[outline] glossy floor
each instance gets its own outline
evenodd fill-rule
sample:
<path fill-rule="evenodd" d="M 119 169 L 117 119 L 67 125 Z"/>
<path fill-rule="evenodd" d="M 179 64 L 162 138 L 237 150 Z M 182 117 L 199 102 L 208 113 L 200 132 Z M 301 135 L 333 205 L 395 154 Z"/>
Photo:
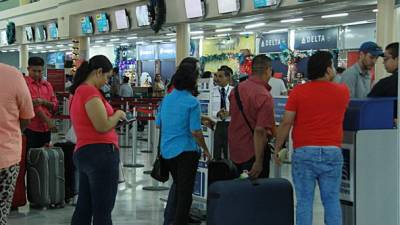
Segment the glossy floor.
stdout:
<path fill-rule="evenodd" d="M 139 153 L 138 158 L 139 162 L 145 165 L 145 167 L 136 169 L 125 169 L 125 174 L 126 182 L 121 185 L 117 198 L 117 202 L 113 214 L 113 219 L 114 225 L 163 225 L 163 211 L 166 203 L 161 199 L 166 199 L 168 191 L 161 191 L 155 192 L 143 190 L 143 187 L 155 185 L 149 177 L 142 172 L 150 169 L 149 163 L 152 159 L 151 154 Z M 27 206 L 19 208 L 18 211 L 13 211 L 9 217 L 9 225 L 69 225 L 74 207 L 68 204 L 64 209 L 55 209 L 41 210 L 31 209 Z M 323 225 L 323 210 L 317 189 L 316 194 L 314 212 L 314 225 Z M 282 177 L 290 178 L 290 166 L 285 164 L 282 168 Z M 139 142 L 140 149 L 144 150 L 148 147 L 145 142 Z M 129 151 L 126 155 L 126 161 L 130 158 L 131 154 Z"/>

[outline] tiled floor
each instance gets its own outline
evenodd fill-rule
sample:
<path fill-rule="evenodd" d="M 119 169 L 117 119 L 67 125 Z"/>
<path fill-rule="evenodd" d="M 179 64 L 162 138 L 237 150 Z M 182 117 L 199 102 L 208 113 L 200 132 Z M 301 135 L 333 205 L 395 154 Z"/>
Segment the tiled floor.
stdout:
<path fill-rule="evenodd" d="M 139 153 L 138 159 L 140 163 L 146 164 L 144 168 L 134 169 L 125 169 L 125 174 L 126 182 L 121 185 L 117 198 L 117 202 L 113 214 L 113 219 L 114 225 L 161 225 L 163 222 L 163 212 L 165 204 L 161 199 L 166 199 L 168 191 L 154 192 L 146 191 L 142 190 L 143 187 L 153 185 L 153 182 L 148 175 L 143 175 L 143 171 L 150 169 L 150 155 L 145 153 Z M 27 206 L 21 208 L 17 211 L 13 211 L 9 217 L 9 225 L 69 225 L 74 207 L 69 205 L 62 209 L 55 209 L 41 210 L 31 209 Z M 323 211 L 318 191 L 316 191 L 315 205 L 314 210 L 314 225 L 323 225 Z M 290 178 L 290 166 L 285 164 L 282 168 L 282 177 Z M 140 149 L 146 149 L 146 142 L 139 142 Z"/>

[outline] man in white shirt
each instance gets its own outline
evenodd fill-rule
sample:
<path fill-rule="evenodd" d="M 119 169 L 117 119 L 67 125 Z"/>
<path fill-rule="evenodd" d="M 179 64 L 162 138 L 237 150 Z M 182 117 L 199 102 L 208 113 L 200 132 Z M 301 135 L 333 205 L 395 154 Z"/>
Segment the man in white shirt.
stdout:
<path fill-rule="evenodd" d="M 278 79 L 278 78 L 271 77 L 268 83 L 271 87 L 271 91 L 270 92 L 272 96 L 272 97 L 285 96 L 287 95 L 287 89 L 282 79 Z"/>
<path fill-rule="evenodd" d="M 214 138 L 213 159 L 221 159 L 221 153 L 223 154 L 223 158 L 226 159 L 228 158 L 228 128 L 230 119 L 229 114 L 229 101 L 228 97 L 230 93 L 234 87 L 229 85 L 232 73 L 232 69 L 227 66 L 221 66 L 221 67 L 216 74 L 216 80 L 217 86 L 213 87 L 211 95 L 212 96 L 211 105 L 212 115 L 212 119 L 216 121 L 216 126 L 214 134 Z"/>
<path fill-rule="evenodd" d="M 120 96 L 125 98 L 128 97 L 133 97 L 133 90 L 129 82 L 129 77 L 126 77 L 126 75 L 123 79 L 123 83 L 120 87 L 119 89 L 120 93 L 119 94 Z"/>

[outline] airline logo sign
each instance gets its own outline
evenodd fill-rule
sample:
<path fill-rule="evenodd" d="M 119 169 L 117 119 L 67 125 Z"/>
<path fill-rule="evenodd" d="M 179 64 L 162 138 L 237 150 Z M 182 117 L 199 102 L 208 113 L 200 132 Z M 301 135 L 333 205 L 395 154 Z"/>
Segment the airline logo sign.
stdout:
<path fill-rule="evenodd" d="M 295 36 L 295 49 L 298 50 L 307 50 L 330 49 L 336 49 L 337 47 L 338 32 L 338 28 L 327 28 L 329 29 L 310 30 L 306 30 L 296 31 Z"/>
<path fill-rule="evenodd" d="M 281 50 L 280 48 L 281 44 L 285 44 L 288 45 L 288 32 L 285 32 L 281 33 L 277 33 L 265 34 L 261 37 L 259 45 L 259 52 L 261 53 L 280 52 Z"/>

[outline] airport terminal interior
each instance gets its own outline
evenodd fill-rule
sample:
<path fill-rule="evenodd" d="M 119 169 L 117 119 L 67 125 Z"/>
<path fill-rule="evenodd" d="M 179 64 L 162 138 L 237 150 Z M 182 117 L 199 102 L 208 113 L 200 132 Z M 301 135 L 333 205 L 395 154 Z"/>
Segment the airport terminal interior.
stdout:
<path fill-rule="evenodd" d="M 0 113 L 5 114 L 0 125 L 0 179 L 0 225 L 91 225 L 129 225 L 259 225 L 400 225 L 400 134 L 397 107 L 400 28 L 400 0 L 0 0 Z M 322 81 L 333 85 L 345 95 L 327 94 L 329 88 L 318 88 L 324 93 L 301 97 L 300 92 Z M 6 90 L 29 91 L 30 102 L 11 107 Z M 8 72 L 12 76 L 23 75 L 23 86 L 7 87 Z M 310 171 L 316 174 L 310 184 L 302 171 L 312 163 L 306 160 L 319 160 Z M 17 133 L 5 134 L 13 122 L 18 123 Z M 200 160 L 191 154 L 190 146 L 200 152 Z M 110 157 L 119 157 L 119 164 L 108 158 L 99 158 L 103 153 Z M 337 165 L 330 157 L 332 152 L 339 152 Z M 13 167 L 20 169 L 11 177 L 6 177 Z M 323 103 L 310 106 L 310 97 Z M 27 128 L 21 132 L 19 125 L 28 120 Z M 325 67 L 316 79 L 316 67 Z M 157 176 L 166 171 L 168 179 Z M 323 107 L 331 100 L 330 111 Z M 334 165 L 337 173 L 327 168 Z M 102 170 L 96 173 L 86 168 Z M 339 106 L 340 98 L 346 103 Z M 12 156 L 19 158 L 11 163 Z"/>

